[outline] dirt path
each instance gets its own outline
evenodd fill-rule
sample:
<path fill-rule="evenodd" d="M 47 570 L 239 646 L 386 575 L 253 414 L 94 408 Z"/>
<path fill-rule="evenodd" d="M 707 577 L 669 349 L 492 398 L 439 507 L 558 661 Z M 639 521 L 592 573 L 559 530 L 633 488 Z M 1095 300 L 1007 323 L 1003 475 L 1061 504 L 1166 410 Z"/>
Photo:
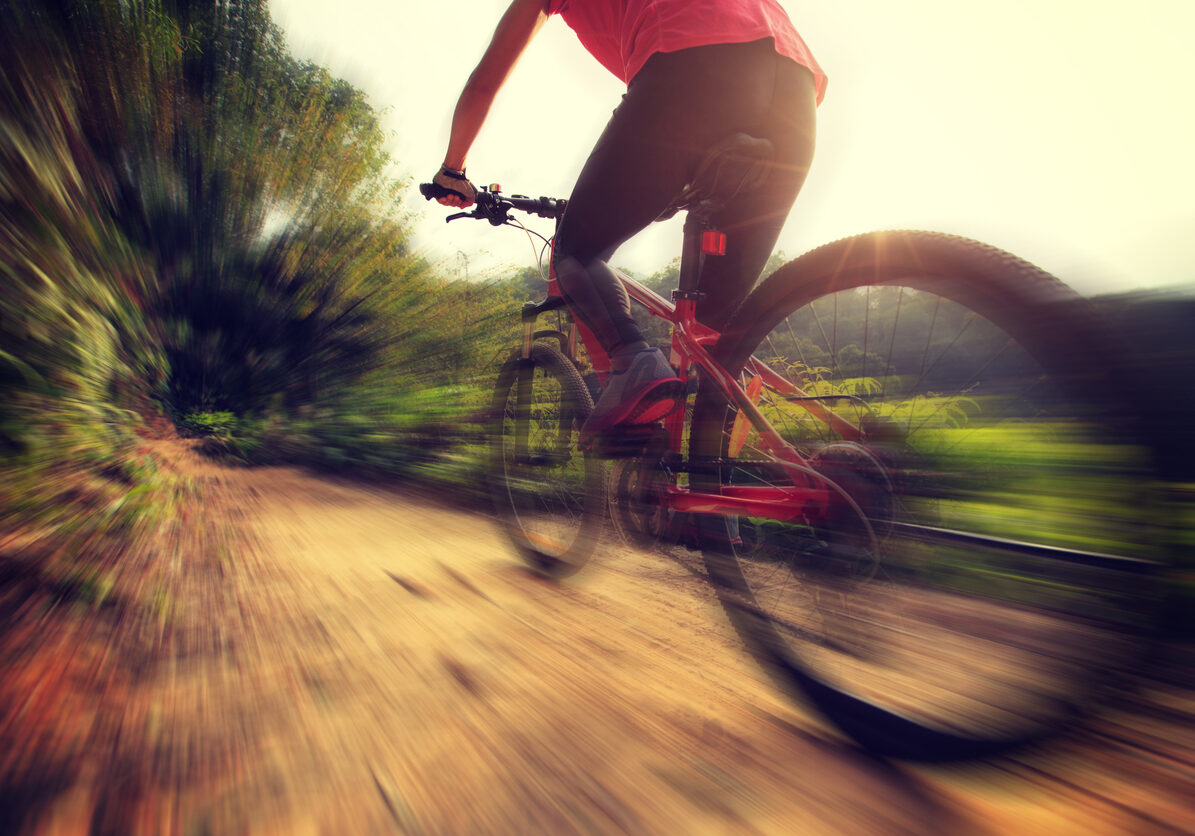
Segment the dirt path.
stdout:
<path fill-rule="evenodd" d="M 39 653 L 7 653 L 0 740 L 24 744 L 6 756 L 0 827 L 44 833 L 802 833 L 821 834 L 976 833 L 1123 834 L 1194 832 L 1195 740 L 1186 696 L 1157 686 L 1147 712 L 1115 713 L 1035 754 L 967 767 L 929 769 L 881 764 L 858 752 L 774 690 L 738 645 L 693 558 L 627 548 L 609 538 L 594 566 L 563 585 L 545 583 L 522 571 L 487 518 L 417 496 L 322 479 L 291 469 L 236 470 L 210 464 L 176 442 L 158 444 L 158 454 L 204 486 L 199 514 L 236 516 L 245 545 L 212 541 L 198 566 L 164 558 L 168 592 L 154 620 L 108 621 L 40 640 Z M 11 623 L 26 626 L 33 615 L 18 611 Z"/>

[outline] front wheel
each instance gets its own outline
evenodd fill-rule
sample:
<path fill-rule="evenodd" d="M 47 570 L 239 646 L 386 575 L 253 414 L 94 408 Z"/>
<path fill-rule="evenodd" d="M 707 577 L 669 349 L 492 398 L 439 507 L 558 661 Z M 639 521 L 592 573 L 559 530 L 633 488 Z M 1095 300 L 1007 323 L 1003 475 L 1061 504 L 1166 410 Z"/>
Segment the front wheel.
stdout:
<path fill-rule="evenodd" d="M 502 366 L 491 406 L 489 492 L 502 527 L 519 553 L 537 573 L 562 578 L 578 570 L 590 557 L 596 546 L 604 515 L 604 475 L 601 461 L 578 451 L 576 444 L 580 428 L 593 409 L 591 396 L 575 365 L 551 343 L 535 342 L 529 358 L 514 356 Z"/>
<path fill-rule="evenodd" d="M 829 495 L 828 508 L 799 520 L 735 518 L 722 536 L 707 537 L 706 561 L 728 612 L 749 647 L 783 685 L 797 687 L 850 735 L 882 754 L 915 759 L 965 758 L 1048 734 L 1084 707 L 1113 676 L 1137 660 L 1157 604 L 1155 576 L 1163 554 L 1150 541 L 1148 498 L 1154 486 L 1152 442 L 1143 438 L 1129 381 L 1117 372 L 1116 353 L 1082 300 L 1049 275 L 1012 256 L 970 240 L 930 233 L 895 232 L 860 236 L 818 249 L 779 269 L 742 304 L 713 353 L 727 371 L 766 378 L 759 404 L 764 416 L 809 463 L 808 471 L 779 468 L 754 431 L 730 441 L 731 416 L 718 394 L 704 390 L 698 401 L 692 450 L 696 458 L 715 459 L 721 484 L 784 486 L 811 479 Z"/>

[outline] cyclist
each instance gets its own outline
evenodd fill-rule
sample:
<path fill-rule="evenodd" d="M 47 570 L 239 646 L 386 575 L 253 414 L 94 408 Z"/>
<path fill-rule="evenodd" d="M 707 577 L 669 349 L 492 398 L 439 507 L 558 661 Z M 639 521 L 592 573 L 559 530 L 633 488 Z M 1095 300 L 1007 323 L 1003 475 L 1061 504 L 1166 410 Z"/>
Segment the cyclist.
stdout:
<path fill-rule="evenodd" d="M 592 56 L 627 84 L 627 91 L 584 165 L 556 235 L 552 259 L 560 290 L 576 318 L 595 336 L 610 358 L 612 374 L 581 434 L 583 446 L 615 426 L 656 422 L 683 402 L 685 387 L 659 349 L 650 347 L 632 318 L 626 293 L 606 263 L 617 247 L 655 220 L 681 192 L 707 149 L 730 134 L 743 132 L 772 141 L 776 152 L 764 186 L 730 200 L 716 223 L 729 235 L 726 254 L 705 264 L 697 315 L 700 322 L 719 331 L 760 274 L 808 171 L 814 149 L 815 113 L 827 80 L 777 0 L 512 0 L 456 104 L 444 163 L 433 182 L 454 192 L 440 203 L 467 208 L 477 193 L 465 174 L 465 160 L 496 95 L 526 46 L 550 15 L 560 14 Z"/>

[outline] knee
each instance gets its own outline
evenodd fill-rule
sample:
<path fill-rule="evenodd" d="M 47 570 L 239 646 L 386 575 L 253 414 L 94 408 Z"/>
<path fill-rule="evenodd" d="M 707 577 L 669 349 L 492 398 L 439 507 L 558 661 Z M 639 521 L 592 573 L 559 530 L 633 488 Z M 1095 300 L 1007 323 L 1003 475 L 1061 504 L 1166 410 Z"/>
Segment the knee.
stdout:
<path fill-rule="evenodd" d="M 575 286 L 578 281 L 584 281 L 588 279 L 587 271 L 584 264 L 577 257 L 561 251 L 557 246 L 553 251 L 552 258 L 552 267 L 557 280 L 567 295 L 569 286 Z"/>

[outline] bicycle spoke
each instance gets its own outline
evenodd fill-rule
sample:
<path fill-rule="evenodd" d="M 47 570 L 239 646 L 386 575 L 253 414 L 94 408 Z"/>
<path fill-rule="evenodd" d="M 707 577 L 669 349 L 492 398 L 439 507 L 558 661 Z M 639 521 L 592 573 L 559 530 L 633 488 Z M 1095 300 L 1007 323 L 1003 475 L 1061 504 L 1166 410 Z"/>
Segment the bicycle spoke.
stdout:
<path fill-rule="evenodd" d="M 920 282 L 921 259 L 915 257 L 895 275 L 863 268 L 846 278 L 809 275 L 804 268 L 768 281 L 739 312 L 742 345 L 728 349 L 737 370 L 751 356 L 809 396 L 796 398 L 767 385 L 758 404 L 762 416 L 833 485 L 823 503 L 791 522 L 741 517 L 731 563 L 714 548 L 706 554 L 712 572 L 737 593 L 726 595 L 727 606 L 764 619 L 739 624 L 746 640 L 771 658 L 904 719 L 892 726 L 914 731 L 920 723 L 976 739 L 1012 739 L 1063 718 L 1099 675 L 1131 659 L 1132 637 L 1139 635 L 1153 600 L 1131 566 L 1154 567 L 1154 555 L 1137 541 L 1136 507 L 1124 499 L 1142 486 L 1141 450 L 1115 434 L 1077 397 L 1068 361 L 1047 345 L 1070 350 L 1067 314 L 1006 301 L 991 304 L 997 320 L 950 297 L 971 294 L 987 303 L 1004 291 L 998 279 L 939 276 Z M 800 491 L 754 427 L 723 474 L 724 484 Z M 835 270 L 852 260 L 857 242 L 848 242 L 819 264 Z M 807 282 L 810 298 L 780 296 L 784 281 Z M 1002 253 L 990 258 L 1004 270 L 1010 262 Z M 940 245 L 953 258 L 959 243 Z"/>
<path fill-rule="evenodd" d="M 524 385 L 518 382 L 518 363 L 510 363 L 496 395 L 502 416 L 493 439 L 497 483 L 493 487 L 498 509 L 516 546 L 539 569 L 559 576 L 580 566 L 594 547 L 601 506 L 601 466 L 576 450 L 576 430 L 589 407 L 589 395 L 574 367 L 558 350 L 545 343 L 534 344 L 532 376 Z"/>

